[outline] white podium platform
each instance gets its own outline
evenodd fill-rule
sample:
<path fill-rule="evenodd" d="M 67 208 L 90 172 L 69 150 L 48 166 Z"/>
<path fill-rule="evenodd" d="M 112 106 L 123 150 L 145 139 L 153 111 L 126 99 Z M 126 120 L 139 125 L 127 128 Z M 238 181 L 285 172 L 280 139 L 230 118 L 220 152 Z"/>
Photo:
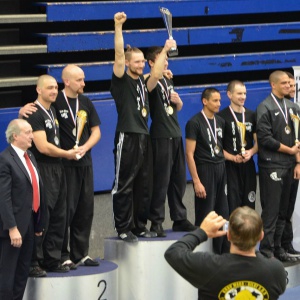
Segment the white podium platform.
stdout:
<path fill-rule="evenodd" d="M 118 300 L 118 293 L 117 289 L 118 283 L 118 271 L 117 273 L 118 266 L 112 262 L 98 259 L 100 266 L 96 267 L 92 267 L 78 266 L 77 270 L 72 270 L 66 273 L 47 273 L 47 277 L 39 278 L 29 278 L 27 284 L 23 300 L 84 300 L 101 299 Z"/>
<path fill-rule="evenodd" d="M 196 300 L 198 297 L 196 289 L 173 270 L 164 259 L 164 253 L 168 247 L 186 233 L 167 231 L 167 238 L 151 238 L 153 239 L 140 238 L 138 243 L 126 243 L 117 238 L 109 238 L 105 239 L 104 250 L 104 256 L 106 260 L 112 261 L 118 265 L 118 289 L 119 293 L 118 298 L 120 300 L 171 300 Z M 197 247 L 195 251 L 199 250 L 206 251 L 212 251 L 212 242 L 209 240 Z"/>

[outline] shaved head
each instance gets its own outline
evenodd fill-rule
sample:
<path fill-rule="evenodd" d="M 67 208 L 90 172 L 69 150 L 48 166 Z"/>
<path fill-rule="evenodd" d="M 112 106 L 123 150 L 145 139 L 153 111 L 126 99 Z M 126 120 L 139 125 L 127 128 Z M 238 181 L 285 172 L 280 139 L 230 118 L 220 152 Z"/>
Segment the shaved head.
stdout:
<path fill-rule="evenodd" d="M 49 75 L 46 74 L 44 75 L 39 76 L 39 78 L 37 80 L 36 86 L 40 88 L 42 88 L 44 85 L 46 81 L 53 81 L 53 79 L 56 83 L 56 79 L 53 77 Z"/>

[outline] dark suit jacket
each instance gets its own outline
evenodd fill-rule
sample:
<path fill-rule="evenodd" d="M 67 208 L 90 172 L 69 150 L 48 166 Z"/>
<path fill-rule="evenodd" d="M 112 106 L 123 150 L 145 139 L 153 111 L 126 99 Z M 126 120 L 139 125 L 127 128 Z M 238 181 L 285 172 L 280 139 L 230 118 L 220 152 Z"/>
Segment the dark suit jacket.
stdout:
<path fill-rule="evenodd" d="M 23 237 L 27 231 L 32 214 L 32 205 L 33 191 L 30 177 L 25 167 L 14 149 L 9 145 L 4 151 L 0 153 L 0 237 L 9 237 L 8 229 L 16 225 L 23 239 Z M 39 174 L 40 198 L 40 207 L 38 212 L 34 215 L 35 223 L 35 232 L 39 232 L 43 231 L 46 210 L 43 193 L 43 183 Z M 38 171 L 36 160 L 33 155 L 28 150 L 28 154 L 32 162 Z"/>

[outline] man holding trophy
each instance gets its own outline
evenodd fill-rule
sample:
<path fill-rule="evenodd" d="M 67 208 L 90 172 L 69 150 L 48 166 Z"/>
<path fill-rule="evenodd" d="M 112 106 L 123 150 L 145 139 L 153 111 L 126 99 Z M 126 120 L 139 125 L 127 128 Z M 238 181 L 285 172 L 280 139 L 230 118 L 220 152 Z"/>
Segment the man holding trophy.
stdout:
<path fill-rule="evenodd" d="M 227 86 L 227 95 L 230 100 L 230 105 L 217 114 L 225 120 L 225 130 L 223 143 L 227 176 L 227 195 L 230 213 L 236 208 L 245 205 L 255 209 L 256 191 L 256 173 L 253 155 L 257 153 L 258 149 L 257 145 L 255 119 L 255 112 L 245 108 L 244 105 L 246 98 L 246 87 L 241 81 L 233 80 Z"/>
<path fill-rule="evenodd" d="M 114 19 L 115 27 L 115 59 L 110 90 L 115 101 L 118 114 L 118 118 L 115 137 L 115 147 L 114 151 L 115 159 L 115 179 L 112 192 L 115 227 L 118 234 L 119 238 L 126 242 L 138 242 L 138 237 L 145 238 L 150 238 L 158 236 L 155 232 L 149 231 L 146 227 L 152 192 L 152 175 L 153 171 L 152 160 L 152 150 L 147 121 L 149 114 L 148 91 L 144 81 L 143 72 L 145 65 L 145 60 L 142 51 L 137 48 L 128 46 L 126 52 L 124 52 L 124 42 L 122 28 L 127 18 L 124 12 L 115 13 Z M 151 70 L 151 75 L 148 81 L 148 86 L 155 86 L 157 82 L 157 78 L 158 74 L 153 74 Z M 173 39 L 168 41 L 168 50 L 172 47 L 176 47 L 176 43 Z M 165 59 L 160 61 L 163 69 Z"/>
<path fill-rule="evenodd" d="M 283 232 L 285 227 L 289 204 L 292 197 L 297 197 L 292 187 L 296 180 L 300 180 L 300 148 L 297 141 L 299 132 L 299 127 L 292 121 L 293 115 L 299 116 L 299 107 L 294 103 L 284 97 L 289 93 L 290 87 L 288 75 L 282 71 L 275 71 L 269 76 L 269 81 L 272 89 L 271 94 L 257 107 L 257 120 L 258 158 L 259 172 L 260 194 L 262 209 L 262 216 L 265 234 L 263 239 L 260 244 L 260 249 L 261 253 L 268 257 L 275 257 L 282 261 L 296 261 L 296 259 L 288 254 L 281 243 Z"/>

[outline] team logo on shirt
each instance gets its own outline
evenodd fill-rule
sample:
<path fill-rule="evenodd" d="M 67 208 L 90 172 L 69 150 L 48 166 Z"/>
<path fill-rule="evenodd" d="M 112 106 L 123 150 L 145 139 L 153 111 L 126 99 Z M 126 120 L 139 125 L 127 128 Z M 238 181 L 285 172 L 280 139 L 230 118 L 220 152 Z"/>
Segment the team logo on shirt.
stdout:
<path fill-rule="evenodd" d="M 280 180 L 282 179 L 277 177 L 277 172 L 273 172 L 270 174 L 270 178 L 274 181 L 282 181 Z"/>
<path fill-rule="evenodd" d="M 223 138 L 223 135 L 222 128 L 220 127 L 216 129 L 217 133 L 217 135 L 221 138 Z"/>
<path fill-rule="evenodd" d="M 238 281 L 230 284 L 224 287 L 219 294 L 218 297 L 219 300 L 232 300 L 230 299 L 239 300 L 266 300 L 270 299 L 268 292 L 263 286 L 255 282 L 251 281 Z"/>
<path fill-rule="evenodd" d="M 70 111 L 66 110 L 60 110 L 59 112 L 62 118 L 67 119 L 68 119 L 68 112 Z"/>
<path fill-rule="evenodd" d="M 46 128 L 52 129 L 53 125 L 52 127 L 52 123 L 50 119 L 46 119 L 48 120 L 45 120 L 45 124 Z"/>

